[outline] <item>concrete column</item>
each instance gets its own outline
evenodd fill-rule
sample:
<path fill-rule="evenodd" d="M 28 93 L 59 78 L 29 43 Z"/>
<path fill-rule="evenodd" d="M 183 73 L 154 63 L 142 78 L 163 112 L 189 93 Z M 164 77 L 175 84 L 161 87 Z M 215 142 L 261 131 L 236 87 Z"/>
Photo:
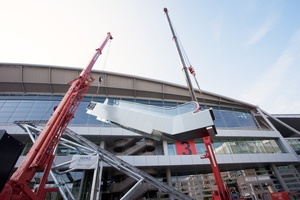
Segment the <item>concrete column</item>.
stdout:
<path fill-rule="evenodd" d="M 167 184 L 172 187 L 172 178 L 171 180 L 172 176 L 171 178 L 171 172 L 170 168 L 166 168 L 166 172 Z"/>
<path fill-rule="evenodd" d="M 275 127 L 267 118 L 260 108 L 257 108 L 257 110 L 259 113 L 267 123 L 273 130 L 277 130 Z"/>
<path fill-rule="evenodd" d="M 168 150 L 167 141 L 163 141 L 163 155 L 169 155 Z"/>
<path fill-rule="evenodd" d="M 93 181 L 92 180 L 91 195 L 90 200 L 97 200 L 98 193 L 97 188 L 98 188 L 97 185 L 99 182 L 99 175 L 98 177 L 99 167 L 99 158 L 97 161 L 97 164 L 94 170 Z M 100 181 L 101 184 L 101 180 Z M 100 178 L 101 179 L 101 176 Z"/>
<path fill-rule="evenodd" d="M 79 192 L 78 193 L 78 198 L 79 200 L 82 196 L 82 192 L 84 183 L 84 179 L 86 171 L 87 170 L 83 170 L 82 177 L 80 184 Z"/>
<path fill-rule="evenodd" d="M 96 200 L 101 200 L 101 184 L 102 180 L 103 168 L 103 161 L 99 159 L 99 163 L 98 168 L 99 166 L 98 181 L 98 186 L 97 191 L 98 189 L 97 196 Z M 105 141 L 101 141 L 100 143 L 100 147 L 104 149 L 105 149 L 106 146 Z"/>
<path fill-rule="evenodd" d="M 166 173 L 167 183 L 171 188 L 172 186 L 172 179 L 171 172 L 170 168 L 166 168 Z M 174 198 L 170 195 L 169 194 L 169 199 L 172 200 L 174 200 Z"/>
<path fill-rule="evenodd" d="M 289 191 L 289 189 L 286 184 L 277 168 L 275 164 L 271 164 L 271 167 L 277 178 L 282 187 L 283 187 L 284 191 Z"/>

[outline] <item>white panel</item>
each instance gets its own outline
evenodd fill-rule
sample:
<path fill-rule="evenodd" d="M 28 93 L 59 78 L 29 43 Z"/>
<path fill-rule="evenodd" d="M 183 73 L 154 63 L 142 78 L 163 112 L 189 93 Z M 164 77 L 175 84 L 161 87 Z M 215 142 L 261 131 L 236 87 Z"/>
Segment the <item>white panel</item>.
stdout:
<path fill-rule="evenodd" d="M 135 160 L 134 156 L 118 156 L 119 158 L 128 163 L 131 165 L 134 165 Z"/>
<path fill-rule="evenodd" d="M 190 158 L 192 158 L 194 164 L 198 165 L 201 164 L 199 165 L 204 164 L 209 164 L 209 162 L 210 164 L 209 159 L 201 159 L 200 155 L 194 155 Z"/>
<path fill-rule="evenodd" d="M 147 166 L 157 166 L 159 163 L 158 156 L 145 156 L 146 160 Z"/>
<path fill-rule="evenodd" d="M 193 164 L 193 160 L 191 155 L 183 155 L 179 157 L 181 158 L 181 164 L 184 165 L 192 165 Z M 200 157 L 199 158 L 200 160 Z"/>
<path fill-rule="evenodd" d="M 227 154 L 225 155 L 221 155 L 223 156 L 218 155 L 216 156 L 217 158 L 217 162 L 220 163 L 234 163 L 234 159 L 236 158 L 232 157 L 232 154 Z"/>
<path fill-rule="evenodd" d="M 146 157 L 144 156 L 132 156 L 134 157 L 133 164 L 135 166 L 146 166 L 147 162 L 146 164 Z"/>
<path fill-rule="evenodd" d="M 170 156 L 158 156 L 158 162 L 159 166 L 169 166 L 170 164 Z"/>
<path fill-rule="evenodd" d="M 250 157 L 246 155 L 240 154 L 240 160 L 235 160 L 238 162 L 242 161 L 243 162 L 247 163 L 251 163 L 252 161 Z"/>
<path fill-rule="evenodd" d="M 180 157 L 182 156 L 170 156 L 170 161 L 171 165 L 182 165 L 181 158 Z"/>
<path fill-rule="evenodd" d="M 261 161 L 258 154 L 248 154 L 248 155 L 253 163 L 257 163 L 261 162 Z M 237 164 L 239 161 L 236 161 Z"/>
<path fill-rule="evenodd" d="M 88 133 L 91 135 L 99 135 L 100 133 L 100 127 L 89 127 L 88 129 Z"/>

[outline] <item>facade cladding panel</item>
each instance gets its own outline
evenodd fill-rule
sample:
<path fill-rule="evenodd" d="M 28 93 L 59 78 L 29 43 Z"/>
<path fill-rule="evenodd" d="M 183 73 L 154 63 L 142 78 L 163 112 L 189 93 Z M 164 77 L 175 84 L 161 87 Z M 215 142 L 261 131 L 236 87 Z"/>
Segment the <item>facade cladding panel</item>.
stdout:
<path fill-rule="evenodd" d="M 179 148 L 180 143 L 170 140 L 155 141 L 132 132 L 98 120 L 94 116 L 86 114 L 86 109 L 92 101 L 103 103 L 108 98 L 167 108 L 175 107 L 189 101 L 189 93 L 186 87 L 145 78 L 100 71 L 92 71 L 95 80 L 76 112 L 74 118 L 67 128 L 81 135 L 132 165 L 145 171 L 159 180 L 196 199 L 209 199 L 213 190 L 215 181 L 212 172 L 209 160 L 199 158 L 206 153 L 205 147 L 201 138 L 185 142 L 183 148 Z M 197 92 L 199 103 L 202 109 L 213 108 L 213 112 L 216 119 L 214 121 L 218 134 L 212 138 L 214 151 L 216 155 L 223 180 L 229 187 L 233 191 L 243 198 L 254 199 L 264 199 L 270 192 L 283 191 L 289 191 L 300 192 L 300 177 L 298 167 L 299 163 L 300 141 L 297 130 L 289 129 L 286 125 L 278 123 L 274 126 L 276 120 L 272 116 L 253 105 L 202 90 L 202 94 Z M 63 68 L 49 66 L 4 64 L 0 64 L 0 129 L 5 130 L 24 143 L 25 147 L 16 167 L 18 166 L 30 148 L 32 143 L 27 133 L 14 122 L 19 121 L 40 121 L 38 127 L 42 129 L 42 121 L 47 121 L 53 112 L 53 108 L 59 103 L 68 88 L 67 84 L 79 75 L 81 69 Z M 101 190 L 100 194 L 102 199 L 120 199 L 136 182 L 106 163 L 102 163 Z M 76 199 L 90 199 L 93 179 L 93 170 L 81 170 L 72 171 L 65 175 L 64 180 L 73 192 Z M 170 199 L 169 195 L 162 192 L 157 188 L 148 187 L 136 193 L 133 199 Z M 76 149 L 59 145 L 56 152 L 55 165 L 71 160 L 73 156 L 81 153 Z M 38 176 L 32 180 L 32 186 L 38 183 Z M 53 179 L 49 178 L 49 185 L 53 184 Z M 283 131 L 279 132 L 279 126 L 284 127 Z M 104 78 L 102 82 L 98 82 L 100 77 Z M 57 198 L 60 198 L 60 194 L 56 193 Z"/>

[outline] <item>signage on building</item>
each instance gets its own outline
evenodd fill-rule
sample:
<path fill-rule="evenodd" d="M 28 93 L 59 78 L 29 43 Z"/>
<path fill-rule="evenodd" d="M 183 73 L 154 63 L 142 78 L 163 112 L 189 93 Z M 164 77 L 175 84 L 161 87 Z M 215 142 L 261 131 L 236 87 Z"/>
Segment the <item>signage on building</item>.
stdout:
<path fill-rule="evenodd" d="M 99 159 L 98 156 L 79 155 L 78 155 L 73 155 L 71 163 L 69 167 L 69 168 L 76 169 L 93 169 L 97 167 L 98 159 Z"/>
<path fill-rule="evenodd" d="M 182 142 L 178 142 L 176 141 L 175 143 L 177 155 L 188 155 L 197 154 L 194 141 L 193 140 L 190 140 Z"/>

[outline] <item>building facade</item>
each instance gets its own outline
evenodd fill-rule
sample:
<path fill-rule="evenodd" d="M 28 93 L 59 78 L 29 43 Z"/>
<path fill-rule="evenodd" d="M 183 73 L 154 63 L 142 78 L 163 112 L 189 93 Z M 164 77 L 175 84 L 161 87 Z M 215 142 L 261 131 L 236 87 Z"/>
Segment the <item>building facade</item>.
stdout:
<path fill-rule="evenodd" d="M 196 138 L 183 144 L 185 152 L 179 149 L 176 141 L 166 139 L 158 141 L 150 139 L 124 129 L 98 120 L 94 116 L 86 114 L 86 109 L 91 101 L 102 102 L 107 98 L 141 104 L 169 108 L 175 107 L 190 101 L 189 91 L 186 87 L 166 82 L 128 75 L 93 70 L 92 74 L 95 80 L 79 107 L 68 129 L 82 136 L 131 165 L 143 170 L 160 181 L 195 199 L 209 199 L 215 187 L 215 181 L 209 160 L 200 158 L 206 154 L 202 138 Z M 214 122 L 217 130 L 217 135 L 212 138 L 214 150 L 223 180 L 227 184 L 231 191 L 236 193 L 241 197 L 252 199 L 267 199 L 269 192 L 288 191 L 300 192 L 299 159 L 300 148 L 299 129 L 299 115 L 271 115 L 258 107 L 238 100 L 205 91 L 200 92 L 196 90 L 196 95 L 202 110 L 212 108 L 215 118 Z M 24 143 L 25 147 L 16 167 L 19 165 L 33 143 L 26 131 L 15 122 L 35 122 L 41 130 L 43 122 L 49 119 L 55 106 L 59 103 L 68 88 L 68 83 L 80 75 L 81 69 L 61 67 L 2 63 L 0 67 L 0 129 L 6 130 L 10 134 Z M 95 169 L 76 169 L 64 174 L 62 178 L 76 199 L 119 199 L 130 190 L 136 181 L 108 164 L 104 163 L 100 165 L 99 188 L 98 192 L 94 192 Z M 135 199 L 173 199 L 170 195 L 150 185 L 144 185 L 131 197 Z M 55 163 L 57 165 L 72 160 L 73 156 L 82 154 L 79 150 L 60 144 L 57 149 Z M 38 174 L 32 182 L 32 187 L 39 183 Z M 62 194 L 52 194 L 52 198 L 60 199 Z M 56 185 L 53 179 L 49 177 L 49 185 Z M 71 167 L 66 165 L 66 170 Z"/>

